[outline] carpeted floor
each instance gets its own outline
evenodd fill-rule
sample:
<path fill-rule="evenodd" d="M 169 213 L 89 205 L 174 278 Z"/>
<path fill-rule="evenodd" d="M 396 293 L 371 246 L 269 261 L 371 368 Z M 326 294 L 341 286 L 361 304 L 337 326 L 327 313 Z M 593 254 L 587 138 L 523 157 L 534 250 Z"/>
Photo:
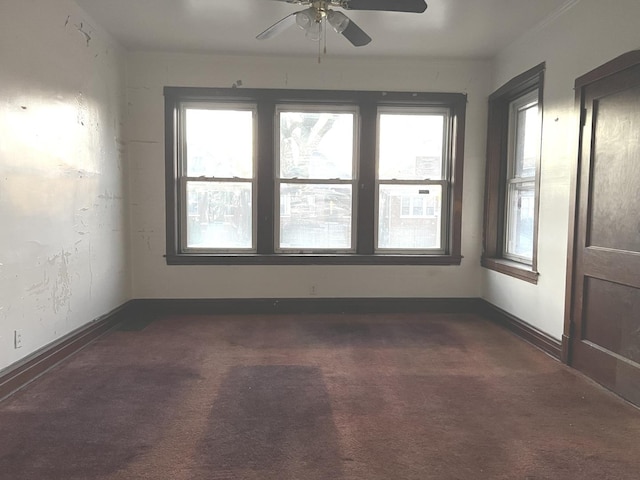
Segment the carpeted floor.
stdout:
<path fill-rule="evenodd" d="M 169 317 L 114 330 L 0 404 L 0 480 L 168 479 L 173 480 L 295 480 L 598 479 L 640 479 L 640 411 L 493 324 L 472 315 L 349 315 L 215 316 Z"/>

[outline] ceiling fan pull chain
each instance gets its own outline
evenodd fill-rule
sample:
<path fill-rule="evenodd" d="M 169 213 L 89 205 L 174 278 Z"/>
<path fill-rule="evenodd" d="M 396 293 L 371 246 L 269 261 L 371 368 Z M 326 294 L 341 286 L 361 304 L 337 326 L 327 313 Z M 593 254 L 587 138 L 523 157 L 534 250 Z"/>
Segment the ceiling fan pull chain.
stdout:
<path fill-rule="evenodd" d="M 318 41 L 318 64 L 321 64 L 321 60 L 323 52 L 322 48 L 322 44 L 324 41 L 324 53 L 326 56 L 326 30 L 325 26 L 324 19 L 320 19 L 319 21 L 319 25 L 320 37 Z"/>
<path fill-rule="evenodd" d="M 322 31 L 323 29 L 324 43 L 324 54 L 326 57 L 327 51 L 327 20 L 326 15 L 323 19 L 323 26 Z"/>

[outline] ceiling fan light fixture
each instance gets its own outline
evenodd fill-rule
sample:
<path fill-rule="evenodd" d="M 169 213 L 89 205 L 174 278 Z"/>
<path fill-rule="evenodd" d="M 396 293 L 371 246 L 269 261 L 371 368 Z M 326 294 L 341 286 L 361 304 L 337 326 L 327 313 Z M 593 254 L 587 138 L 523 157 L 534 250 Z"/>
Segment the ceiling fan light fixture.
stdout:
<path fill-rule="evenodd" d="M 338 12 L 333 10 L 329 10 L 327 14 L 327 19 L 329 23 L 332 27 L 336 33 L 342 34 L 348 26 L 350 21 L 348 17 L 344 14 L 342 12 Z"/>
<path fill-rule="evenodd" d="M 306 38 L 312 41 L 319 41 L 322 37 L 322 23 L 314 20 L 311 24 L 306 30 L 305 34 Z"/>
<path fill-rule="evenodd" d="M 315 13 L 313 8 L 309 8 L 296 13 L 295 16 L 295 20 L 298 27 L 304 30 L 308 30 L 315 22 Z"/>

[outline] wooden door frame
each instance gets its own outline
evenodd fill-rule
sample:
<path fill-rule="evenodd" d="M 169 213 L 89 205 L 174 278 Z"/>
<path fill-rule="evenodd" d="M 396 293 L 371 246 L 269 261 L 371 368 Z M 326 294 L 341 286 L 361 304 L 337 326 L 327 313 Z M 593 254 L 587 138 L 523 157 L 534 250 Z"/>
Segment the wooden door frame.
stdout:
<path fill-rule="evenodd" d="M 577 250 L 576 246 L 579 209 L 579 202 L 582 160 L 583 147 L 582 143 L 586 109 L 583 100 L 585 88 L 595 82 L 640 64 L 640 50 L 634 50 L 621 55 L 589 72 L 575 79 L 575 100 L 576 110 L 579 114 L 579 126 L 578 149 L 571 171 L 570 209 L 565 297 L 564 331 L 562 337 L 562 353 L 561 358 L 562 362 L 570 365 L 572 361 L 571 340 L 575 333 L 573 304 L 575 283 L 575 260 Z"/>

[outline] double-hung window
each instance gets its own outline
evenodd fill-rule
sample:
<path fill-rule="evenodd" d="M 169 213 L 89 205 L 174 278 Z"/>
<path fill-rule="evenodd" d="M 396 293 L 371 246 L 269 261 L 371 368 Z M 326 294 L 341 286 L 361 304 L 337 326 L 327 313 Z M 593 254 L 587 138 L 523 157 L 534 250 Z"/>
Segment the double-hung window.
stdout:
<path fill-rule="evenodd" d="M 356 107 L 296 106 L 283 105 L 276 108 L 277 133 L 276 198 L 279 203 L 276 219 L 276 251 L 281 252 L 354 252 L 356 235 L 354 229 L 357 171 L 356 167 L 357 111 Z"/>
<path fill-rule="evenodd" d="M 464 130 L 466 99 L 464 94 L 195 88 L 166 87 L 165 92 L 167 263 L 177 264 L 460 264 L 461 219 Z"/>
<path fill-rule="evenodd" d="M 378 109 L 378 129 L 379 133 L 377 174 L 378 206 L 377 252 L 397 252 L 418 251 L 443 253 L 448 232 L 447 215 L 443 215 L 443 197 L 446 211 L 449 186 L 448 175 L 448 111 L 436 108 L 410 108 L 384 107 Z"/>
<path fill-rule="evenodd" d="M 518 98 L 510 103 L 509 116 L 509 147 L 507 159 L 507 174 L 506 185 L 504 257 L 524 264 L 531 265 L 533 260 L 534 242 L 534 228 L 536 204 L 536 174 L 540 151 L 540 115 L 538 107 L 538 91 L 535 90 Z"/>
<path fill-rule="evenodd" d="M 537 243 L 542 111 L 544 64 L 540 64 L 510 81 L 491 95 L 489 99 L 489 123 L 488 128 L 483 247 L 482 266 L 533 283 L 537 283 Z"/>
<path fill-rule="evenodd" d="M 255 174 L 255 105 L 203 103 L 184 103 L 180 109 L 181 127 L 181 141 L 178 166 L 180 170 L 180 237 L 183 241 L 183 252 L 188 253 L 214 251 L 256 252 L 256 237 L 254 228 L 256 179 Z"/>

